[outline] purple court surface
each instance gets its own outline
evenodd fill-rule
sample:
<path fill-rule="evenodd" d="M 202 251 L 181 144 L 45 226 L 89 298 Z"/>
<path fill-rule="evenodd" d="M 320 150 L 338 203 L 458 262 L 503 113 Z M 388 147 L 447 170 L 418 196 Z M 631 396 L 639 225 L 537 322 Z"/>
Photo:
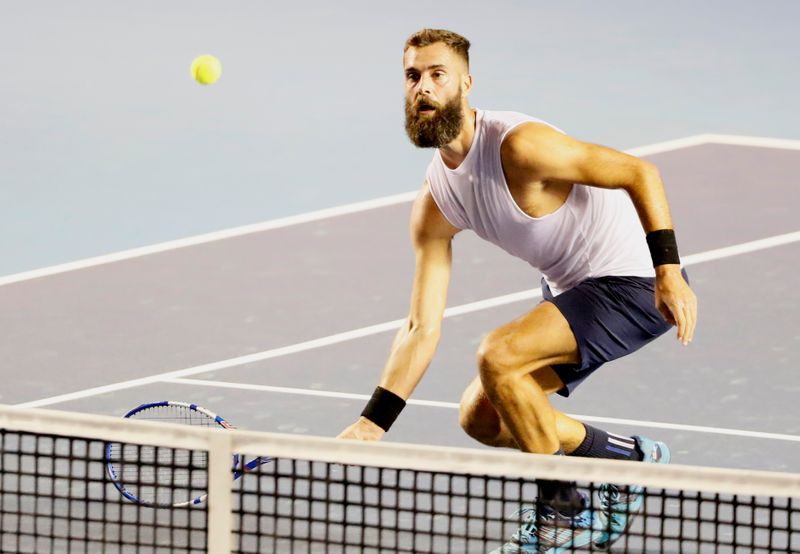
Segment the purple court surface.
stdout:
<path fill-rule="evenodd" d="M 0 278 L 2 384 L 0 403 L 120 416 L 140 403 L 166 398 L 203 404 L 245 429 L 332 436 L 354 420 L 377 382 L 395 331 L 406 314 L 414 262 L 407 231 L 411 194 L 85 261 Z M 666 184 L 684 261 L 699 302 L 699 324 L 692 345 L 680 347 L 672 332 L 638 352 L 602 368 L 568 399 L 554 398 L 557 407 L 617 433 L 639 433 L 668 441 L 676 463 L 798 472 L 800 465 L 800 289 L 796 286 L 800 243 L 800 186 L 800 142 L 703 135 L 633 151 L 657 163 Z M 539 273 L 467 231 L 455 239 L 453 273 L 442 340 L 431 367 L 386 440 L 481 448 L 458 427 L 457 406 L 462 391 L 476 374 L 475 352 L 485 333 L 523 313 L 539 302 Z"/>

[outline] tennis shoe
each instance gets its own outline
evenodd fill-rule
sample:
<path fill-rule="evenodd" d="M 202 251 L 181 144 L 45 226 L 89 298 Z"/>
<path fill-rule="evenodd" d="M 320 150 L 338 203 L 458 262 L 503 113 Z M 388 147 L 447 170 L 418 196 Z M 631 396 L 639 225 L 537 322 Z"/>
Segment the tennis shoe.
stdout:
<path fill-rule="evenodd" d="M 509 541 L 489 554 L 556 554 L 591 545 L 594 539 L 603 534 L 601 530 L 603 523 L 594 510 L 589 507 L 589 498 L 582 494 L 586 508 L 574 517 L 566 516 L 549 506 L 539 503 L 537 507 L 525 507 L 514 515 L 526 516 L 525 520 Z"/>
<path fill-rule="evenodd" d="M 603 521 L 602 526 L 604 530 L 594 541 L 594 546 L 605 551 L 630 528 L 636 516 L 642 509 L 644 502 L 644 487 L 637 485 L 627 485 L 601 484 L 598 492 L 600 503 L 600 517 Z M 649 463 L 667 464 L 670 460 L 670 451 L 665 443 L 638 436 L 633 437 L 644 456 L 642 462 Z"/>

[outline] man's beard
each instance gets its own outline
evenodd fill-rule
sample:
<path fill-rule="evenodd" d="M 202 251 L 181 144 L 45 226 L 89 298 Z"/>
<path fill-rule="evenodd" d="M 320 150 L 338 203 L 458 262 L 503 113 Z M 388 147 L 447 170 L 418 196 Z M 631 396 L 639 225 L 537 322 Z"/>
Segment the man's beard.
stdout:
<path fill-rule="evenodd" d="M 405 128 L 408 136 L 412 143 L 421 148 L 440 148 L 452 142 L 459 134 L 463 125 L 464 117 L 462 110 L 462 96 L 460 90 L 457 95 L 443 105 L 437 105 L 430 101 L 421 99 L 412 104 L 407 98 L 405 106 Z M 434 114 L 422 115 L 419 110 L 420 105 L 429 105 L 435 108 Z"/>

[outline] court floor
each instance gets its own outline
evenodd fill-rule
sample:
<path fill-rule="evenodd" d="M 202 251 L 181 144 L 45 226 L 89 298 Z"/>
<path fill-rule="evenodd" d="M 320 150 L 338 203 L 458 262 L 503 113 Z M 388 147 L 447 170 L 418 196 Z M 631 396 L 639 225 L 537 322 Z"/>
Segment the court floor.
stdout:
<path fill-rule="evenodd" d="M 0 403 L 120 416 L 139 403 L 166 399 L 203 404 L 245 429 L 332 436 L 354 420 L 377 382 L 396 329 L 406 314 L 414 260 L 408 239 L 409 194 L 11 276 L 0 277 L 2 385 Z M 644 434 L 668 441 L 676 463 L 797 472 L 800 458 L 800 379 L 800 293 L 795 281 L 800 255 L 799 204 L 800 142 L 705 135 L 634 150 L 657 164 L 665 181 L 685 264 L 699 301 L 699 322 L 694 343 L 682 348 L 671 333 L 627 358 L 606 365 L 567 399 L 555 398 L 556 407 L 615 432 Z M 467 231 L 455 239 L 453 273 L 442 340 L 431 367 L 386 441 L 479 447 L 458 426 L 457 403 L 463 390 L 476 374 L 475 352 L 484 334 L 530 309 L 539 301 L 539 273 Z"/>

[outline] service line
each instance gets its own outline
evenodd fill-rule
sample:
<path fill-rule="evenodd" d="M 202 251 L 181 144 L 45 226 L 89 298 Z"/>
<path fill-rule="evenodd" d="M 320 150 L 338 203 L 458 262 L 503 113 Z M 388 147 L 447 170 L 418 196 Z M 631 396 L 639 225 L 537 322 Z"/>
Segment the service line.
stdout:
<path fill-rule="evenodd" d="M 201 365 L 96 387 L 18 404 L 18 406 L 31 408 L 46 406 L 140 386 L 162 382 L 169 379 L 191 376 L 207 372 L 220 370 L 298 353 L 395 330 L 405 323 L 405 318 L 361 328 L 269 350 Z M 793 243 L 800 241 L 800 231 L 788 233 L 686 256 L 683 261 L 685 266 L 717 260 Z M 537 288 L 452 307 L 445 310 L 444 318 L 466 314 L 540 297 L 542 290 Z"/>

